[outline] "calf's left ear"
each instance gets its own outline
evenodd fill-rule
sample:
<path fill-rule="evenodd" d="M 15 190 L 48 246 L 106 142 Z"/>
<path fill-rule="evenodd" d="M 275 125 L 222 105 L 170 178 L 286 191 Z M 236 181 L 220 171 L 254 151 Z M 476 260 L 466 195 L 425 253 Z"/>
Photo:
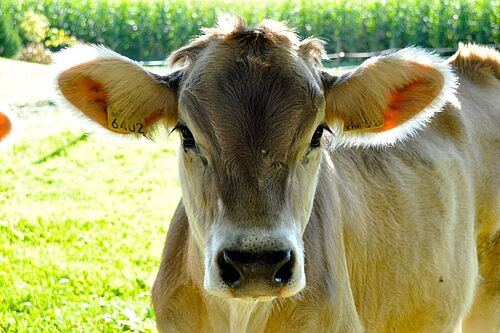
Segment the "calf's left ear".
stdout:
<path fill-rule="evenodd" d="M 57 79 L 58 86 L 62 94 L 68 101 L 88 118 L 105 128 L 113 132 L 123 134 L 147 134 L 154 125 L 162 121 L 167 126 L 173 126 L 177 121 L 178 114 L 177 107 L 177 89 L 183 73 L 179 70 L 165 77 L 161 77 L 145 70 L 139 65 L 131 60 L 103 47 L 82 45 L 62 52 L 57 56 L 56 63 L 63 68 Z"/>
<path fill-rule="evenodd" d="M 336 127 L 340 135 L 340 140 L 353 145 L 374 145 L 389 144 L 406 137 L 425 125 L 433 115 L 441 109 L 446 102 L 453 100 L 456 83 L 456 79 L 449 66 L 436 56 L 414 48 L 408 48 L 393 54 L 369 59 L 352 72 L 336 78 L 322 72 L 322 78 L 326 102 L 326 120 L 330 127 Z"/>

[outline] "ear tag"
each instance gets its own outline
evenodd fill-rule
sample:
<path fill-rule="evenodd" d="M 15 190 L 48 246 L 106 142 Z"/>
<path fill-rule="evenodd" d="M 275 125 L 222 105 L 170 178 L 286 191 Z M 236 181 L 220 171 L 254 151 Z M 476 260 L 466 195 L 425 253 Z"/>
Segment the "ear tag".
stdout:
<path fill-rule="evenodd" d="M 144 120 L 140 120 L 132 121 L 121 118 L 122 114 L 121 110 L 116 109 L 110 106 L 107 107 L 107 112 L 108 128 L 112 131 L 122 133 L 132 133 L 146 135 L 145 130 L 146 126 Z"/>
<path fill-rule="evenodd" d="M 384 119 L 383 114 L 380 114 L 380 117 L 375 118 L 371 119 L 360 119 L 362 120 L 356 122 L 352 121 L 351 122 L 347 121 L 344 121 L 343 131 L 345 132 L 354 131 L 358 131 L 371 130 L 383 127 L 384 125 Z"/>

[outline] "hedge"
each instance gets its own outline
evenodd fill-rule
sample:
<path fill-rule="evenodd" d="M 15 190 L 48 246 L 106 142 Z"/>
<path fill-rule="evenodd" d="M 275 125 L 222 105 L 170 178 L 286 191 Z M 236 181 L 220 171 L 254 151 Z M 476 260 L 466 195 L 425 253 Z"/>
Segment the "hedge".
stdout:
<path fill-rule="evenodd" d="M 213 26 L 218 12 L 223 11 L 242 15 L 251 25 L 265 18 L 281 20 L 296 28 L 298 33 L 304 37 L 314 35 L 328 41 L 327 52 L 360 52 L 415 45 L 426 47 L 455 47 L 459 41 L 472 41 L 485 44 L 500 43 L 498 0 L 411 0 L 407 1 L 393 0 L 335 0 L 331 1 L 309 0 L 294 0 L 244 1 L 237 2 L 226 0 L 32 0 L 1 0 L 9 3 L 10 15 L 18 20 L 29 7 L 47 16 L 52 27 L 61 28 L 67 33 L 87 42 L 104 44 L 120 53 L 137 60 L 162 60 L 171 52 L 181 46 L 200 33 L 200 27 Z"/>

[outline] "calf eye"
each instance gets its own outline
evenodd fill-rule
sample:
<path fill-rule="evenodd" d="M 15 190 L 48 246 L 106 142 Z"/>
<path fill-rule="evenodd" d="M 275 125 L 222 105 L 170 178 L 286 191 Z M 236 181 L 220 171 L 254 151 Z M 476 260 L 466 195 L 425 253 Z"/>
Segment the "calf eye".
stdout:
<path fill-rule="evenodd" d="M 321 140 L 322 135 L 325 127 L 324 125 L 320 125 L 315 131 L 311 140 L 310 147 L 312 148 L 316 148 L 320 146 Z"/>
<path fill-rule="evenodd" d="M 191 132 L 186 126 L 182 125 L 177 125 L 175 128 L 180 134 L 182 140 L 182 144 L 184 148 L 194 148 L 196 147 L 196 143 L 193 136 Z"/>

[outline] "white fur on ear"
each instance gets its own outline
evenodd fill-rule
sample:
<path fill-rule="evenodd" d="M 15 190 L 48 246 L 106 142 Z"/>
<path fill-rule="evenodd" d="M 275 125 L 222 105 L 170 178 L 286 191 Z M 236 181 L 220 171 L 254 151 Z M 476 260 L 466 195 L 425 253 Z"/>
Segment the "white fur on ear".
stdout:
<path fill-rule="evenodd" d="M 410 47 L 389 55 L 371 58 L 366 61 L 357 69 L 353 72 L 346 75 L 346 81 L 352 76 L 361 75 L 365 69 L 383 59 L 387 60 L 396 59 L 398 62 L 405 61 L 422 65 L 435 70 L 442 74 L 444 81 L 443 87 L 439 93 L 430 104 L 410 119 L 396 127 L 385 131 L 373 132 L 366 130 L 343 132 L 343 125 L 341 121 L 336 121 L 330 126 L 332 130 L 336 135 L 333 141 L 333 145 L 352 146 L 377 146 L 390 145 L 413 136 L 430 122 L 435 114 L 441 111 L 444 105 L 448 103 L 459 105 L 455 93 L 457 86 L 457 78 L 450 65 L 437 55 L 430 53 L 419 48 Z M 385 79 L 384 77 L 380 77 L 381 85 Z M 401 75 L 404 75 L 403 70 Z"/>

